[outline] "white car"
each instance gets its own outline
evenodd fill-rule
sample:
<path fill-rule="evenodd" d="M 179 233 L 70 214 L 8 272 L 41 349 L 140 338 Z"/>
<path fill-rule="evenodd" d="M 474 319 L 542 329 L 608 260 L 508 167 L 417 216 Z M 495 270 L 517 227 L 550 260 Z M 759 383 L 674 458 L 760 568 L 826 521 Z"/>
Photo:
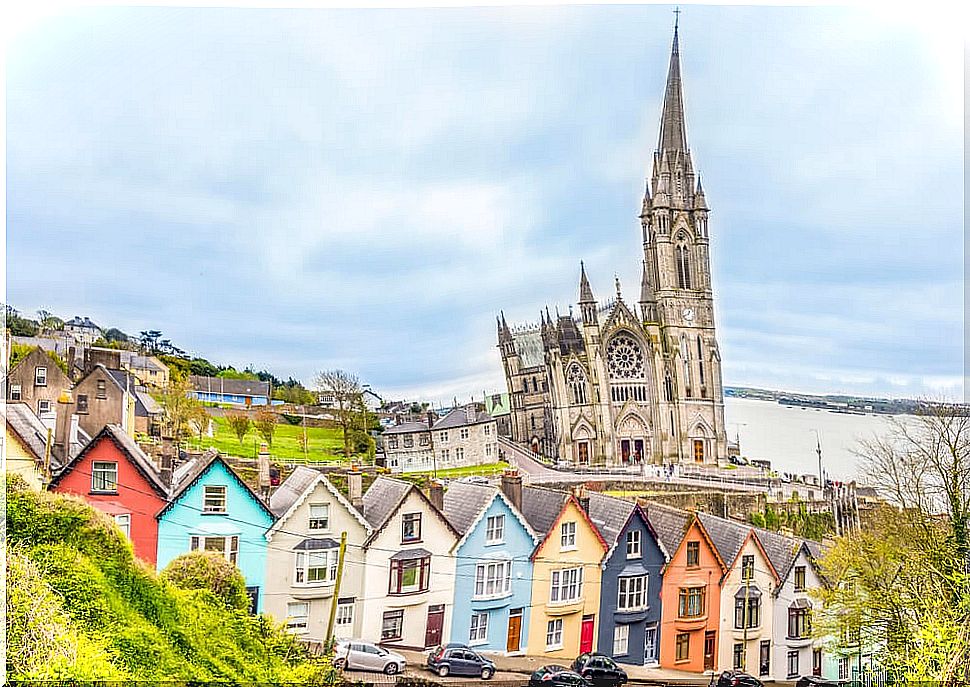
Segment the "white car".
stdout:
<path fill-rule="evenodd" d="M 334 653 L 334 663 L 337 667 L 349 670 L 379 671 L 389 675 L 393 675 L 403 671 L 406 666 L 406 659 L 401 655 L 387 650 L 372 643 L 356 639 L 340 639 L 335 642 Z"/>

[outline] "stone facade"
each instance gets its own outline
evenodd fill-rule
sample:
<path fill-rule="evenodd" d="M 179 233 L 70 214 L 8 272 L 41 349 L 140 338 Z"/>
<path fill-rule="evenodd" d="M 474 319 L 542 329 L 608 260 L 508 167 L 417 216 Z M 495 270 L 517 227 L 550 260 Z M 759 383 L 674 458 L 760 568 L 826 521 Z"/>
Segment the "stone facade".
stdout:
<path fill-rule="evenodd" d="M 486 413 L 479 410 L 474 405 L 453 410 L 433 424 L 430 431 L 426 422 L 407 422 L 389 428 L 382 434 L 387 467 L 393 472 L 412 472 L 490 464 L 499 461 L 496 422 Z"/>
<path fill-rule="evenodd" d="M 45 350 L 38 347 L 33 350 L 12 368 L 7 377 L 7 400 L 23 402 L 39 417 L 56 412 L 57 399 L 63 391 L 70 389 L 72 385 L 71 381 Z"/>
<path fill-rule="evenodd" d="M 716 337 L 709 251 L 708 206 L 686 142 L 677 32 L 675 28 L 659 141 L 639 218 L 643 255 L 639 308 L 624 300 L 617 280 L 615 297 L 602 304 L 596 299 L 582 265 L 578 301 L 580 316 L 541 313 L 539 324 L 509 327 L 502 313 L 498 318 L 498 341 L 511 400 L 513 440 L 531 447 L 535 453 L 577 465 L 686 462 L 710 463 L 727 456 L 720 355 Z"/>

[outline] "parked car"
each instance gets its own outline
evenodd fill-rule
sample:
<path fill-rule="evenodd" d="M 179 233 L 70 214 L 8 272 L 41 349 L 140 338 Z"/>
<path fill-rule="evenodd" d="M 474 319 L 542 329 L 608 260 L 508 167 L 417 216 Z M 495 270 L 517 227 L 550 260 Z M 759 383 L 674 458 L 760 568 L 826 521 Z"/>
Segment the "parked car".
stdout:
<path fill-rule="evenodd" d="M 540 668 L 532 673 L 529 683 L 529 687 L 591 687 L 591 682 L 572 670 L 564 666 L 556 665 L 548 665 Z"/>
<path fill-rule="evenodd" d="M 819 676 L 812 675 L 800 677 L 796 683 L 796 687 L 840 687 L 840 683 L 837 681 L 826 679 Z"/>
<path fill-rule="evenodd" d="M 479 676 L 483 679 L 490 679 L 496 671 L 494 662 L 463 644 L 451 643 L 434 648 L 428 655 L 427 662 L 428 668 L 442 677 L 450 675 Z"/>
<path fill-rule="evenodd" d="M 334 663 L 337 667 L 352 670 L 381 671 L 389 675 L 393 675 L 403 671 L 406 666 L 406 659 L 401 655 L 366 641 L 355 639 L 338 639 L 335 644 L 334 651 Z"/>
<path fill-rule="evenodd" d="M 723 671 L 718 678 L 716 683 L 716 687 L 764 687 L 763 683 L 757 678 L 741 671 L 735 670 Z"/>
<path fill-rule="evenodd" d="M 621 668 L 616 663 L 611 657 L 601 653 L 595 652 L 582 654 L 574 660 L 571 669 L 592 683 L 597 686 L 607 685 L 616 686 L 625 684 L 628 679 L 627 673 Z"/>

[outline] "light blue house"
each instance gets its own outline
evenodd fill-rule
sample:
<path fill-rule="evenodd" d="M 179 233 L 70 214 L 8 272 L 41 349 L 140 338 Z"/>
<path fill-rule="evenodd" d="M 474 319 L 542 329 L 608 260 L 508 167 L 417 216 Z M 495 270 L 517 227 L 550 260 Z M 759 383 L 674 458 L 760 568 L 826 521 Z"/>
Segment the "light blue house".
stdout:
<path fill-rule="evenodd" d="M 521 504 L 522 484 L 520 475 L 507 473 L 503 478 L 503 490 L 492 486 L 456 482 L 451 484 L 444 495 L 444 515 L 462 536 L 456 548 L 455 600 L 449 641 L 467 644 L 481 651 L 514 654 L 526 652 L 532 584 L 532 564 L 530 558 L 538 539 L 515 503 Z"/>
<path fill-rule="evenodd" d="M 275 519 L 269 508 L 214 450 L 187 464 L 176 473 L 170 502 L 158 513 L 158 548 L 157 563 L 159 571 L 179 555 L 195 550 L 213 551 L 221 554 L 237 565 L 245 578 L 253 613 L 260 612 L 262 605 L 261 593 L 265 587 L 267 542 L 264 534 L 273 524 Z"/>

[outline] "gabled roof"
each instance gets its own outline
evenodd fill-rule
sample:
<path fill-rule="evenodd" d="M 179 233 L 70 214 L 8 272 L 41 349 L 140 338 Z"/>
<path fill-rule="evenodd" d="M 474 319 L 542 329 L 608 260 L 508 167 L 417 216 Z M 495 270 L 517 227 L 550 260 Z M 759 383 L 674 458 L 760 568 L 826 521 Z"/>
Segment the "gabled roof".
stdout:
<path fill-rule="evenodd" d="M 26 450 L 33 454 L 34 458 L 43 462 L 47 447 L 47 428 L 34 413 L 26 403 L 8 401 L 6 405 L 6 425 L 19 440 Z M 51 455 L 52 468 L 58 467 L 57 459 Z"/>
<path fill-rule="evenodd" d="M 802 540 L 793 537 L 789 537 L 773 531 L 759 528 L 753 528 L 754 533 L 761 545 L 772 566 L 778 575 L 779 582 L 783 582 L 787 577 L 798 555 L 804 544 Z"/>
<path fill-rule="evenodd" d="M 383 529 L 391 518 L 401 507 L 410 493 L 414 491 L 439 518 L 454 535 L 456 541 L 461 538 L 461 534 L 444 515 L 441 511 L 437 509 L 427 496 L 413 484 L 399 480 L 382 476 L 375 480 L 363 495 L 364 517 L 372 526 L 372 533 L 363 546 L 368 546 Z"/>
<path fill-rule="evenodd" d="M 614 545 L 620 533 L 627 523 L 636 504 L 630 501 L 592 492 L 589 492 L 589 518 L 600 532 L 602 537 L 608 544 L 610 548 Z"/>
<path fill-rule="evenodd" d="M 226 470 L 237 482 L 255 501 L 274 523 L 276 519 L 269 507 L 263 500 L 236 472 L 228 462 L 217 451 L 213 450 L 203 454 L 201 458 L 193 462 L 190 467 L 179 474 L 180 478 L 173 486 L 169 502 L 155 517 L 159 519 L 205 474 L 209 471 L 216 462 L 221 463 Z"/>
<path fill-rule="evenodd" d="M 776 581 L 776 588 L 781 579 L 780 576 L 771 559 L 753 528 L 748 528 L 747 533 L 735 558 L 730 561 L 727 569 L 732 569 L 737 563 L 738 558 L 741 554 L 745 543 L 749 540 L 753 541 L 767 563 L 769 567 L 769 571 Z"/>
<path fill-rule="evenodd" d="M 126 372 L 121 370 L 111 370 L 107 368 L 101 363 L 97 363 L 86 373 L 81 377 L 76 386 L 81 384 L 97 371 L 103 372 L 107 378 L 111 380 L 120 391 L 128 391 L 132 390 L 133 384 L 128 384 L 128 376 Z"/>
<path fill-rule="evenodd" d="M 427 424 L 423 422 L 409 421 L 411 422 L 406 422 L 386 428 L 383 432 L 383 435 L 422 432 L 427 432 L 429 429 Z"/>
<path fill-rule="evenodd" d="M 169 488 L 162 480 L 159 472 L 151 458 L 145 454 L 133 439 L 118 424 L 107 424 L 102 429 L 86 446 L 53 477 L 50 487 L 55 487 L 66 475 L 73 471 L 93 448 L 103 439 L 111 440 L 162 499 L 169 499 Z"/>
<path fill-rule="evenodd" d="M 48 385 L 52 387 L 53 383 L 51 376 L 57 376 L 63 385 L 70 387 L 72 382 L 50 355 L 51 352 L 57 353 L 54 349 L 46 349 L 37 345 L 6 372 L 8 377 L 23 366 L 25 368 L 32 364 L 37 365 L 44 363 L 48 370 Z M 33 362 L 39 355 L 43 357 Z"/>
<path fill-rule="evenodd" d="M 433 428 L 435 431 L 474 425 L 493 421 L 492 417 L 483 411 L 475 411 L 472 419 L 469 419 L 464 408 L 457 408 L 452 410 L 434 424 Z"/>
<path fill-rule="evenodd" d="M 269 382 L 250 380 L 231 379 L 216 377 L 189 375 L 189 382 L 192 388 L 197 392 L 221 393 L 246 396 L 269 396 L 270 388 Z"/>
<path fill-rule="evenodd" d="M 322 472 L 303 466 L 299 466 L 294 471 L 273 494 L 270 499 L 270 509 L 278 519 L 265 535 L 268 541 L 277 531 L 284 531 L 284 525 L 299 507 L 315 490 L 319 484 L 323 484 L 332 495 L 362 526 L 368 536 L 372 533 L 372 527 L 359 512 L 333 485 Z"/>
<path fill-rule="evenodd" d="M 627 519 L 618 531 L 617 536 L 610 544 L 610 548 L 604 557 L 604 566 L 620 543 L 619 539 L 619 535 L 628 525 L 634 518 L 640 518 L 644 523 L 650 535 L 656 543 L 664 558 L 665 563 L 670 561 L 671 556 L 667 548 L 662 541 L 648 518 L 646 513 L 638 503 L 635 503 Z"/>
<path fill-rule="evenodd" d="M 750 532 L 752 527 L 704 513 L 698 512 L 694 514 L 698 520 L 724 566 L 725 572 L 735 560 Z"/>
<path fill-rule="evenodd" d="M 646 508 L 647 518 L 664 547 L 671 555 L 678 549 L 691 521 L 691 514 L 686 511 L 657 503 L 650 502 Z"/>
<path fill-rule="evenodd" d="M 461 545 L 482 519 L 496 498 L 501 499 L 530 536 L 535 544 L 538 540 L 538 536 L 518 509 L 513 505 L 499 488 L 492 486 L 453 482 L 444 493 L 444 515 L 461 535 L 458 545 Z"/>
<path fill-rule="evenodd" d="M 601 546 L 604 553 L 610 548 L 595 525 L 590 519 L 589 515 L 573 494 L 567 494 L 560 510 L 552 524 L 553 525 L 560 520 L 570 505 L 574 505 L 595 536 Z M 551 525 L 537 545 L 530 558 L 534 561 L 539 551 L 550 536 L 555 535 Z"/>
<path fill-rule="evenodd" d="M 554 524 L 560 513 L 567 496 L 567 492 L 538 487 L 524 486 L 523 490 L 521 511 L 532 529 L 541 537 L 545 535 Z"/>

